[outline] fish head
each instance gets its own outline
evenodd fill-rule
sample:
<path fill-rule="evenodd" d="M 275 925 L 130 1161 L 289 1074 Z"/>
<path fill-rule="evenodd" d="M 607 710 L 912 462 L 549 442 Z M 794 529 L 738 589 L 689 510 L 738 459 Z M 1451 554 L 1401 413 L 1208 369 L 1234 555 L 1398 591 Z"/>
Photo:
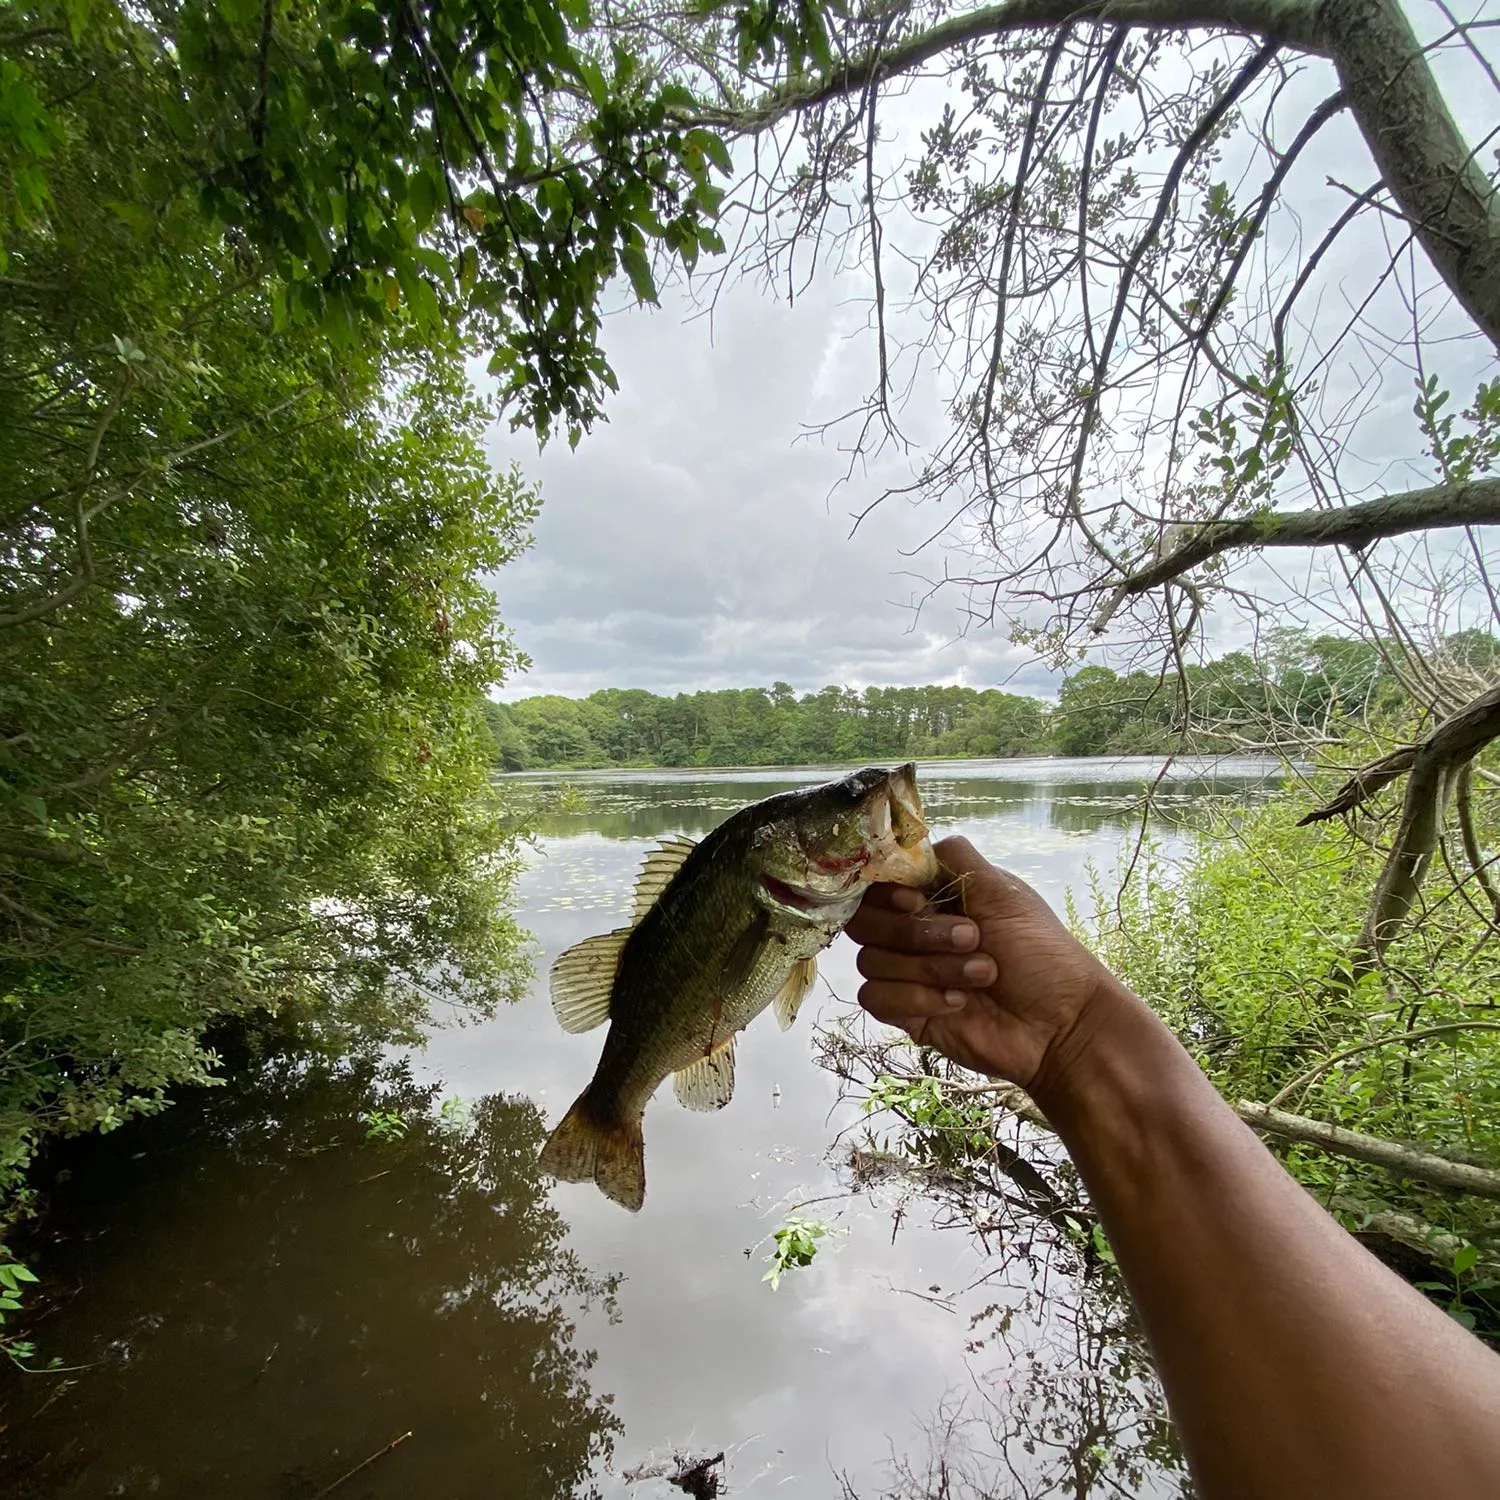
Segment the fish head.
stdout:
<path fill-rule="evenodd" d="M 847 920 L 869 883 L 886 882 L 922 887 L 936 882 L 940 868 L 930 843 L 912 763 L 892 771 L 876 767 L 861 769 L 837 781 L 793 795 L 785 812 L 756 831 L 753 847 L 763 900 L 783 910 L 804 912 L 816 919 Z"/>

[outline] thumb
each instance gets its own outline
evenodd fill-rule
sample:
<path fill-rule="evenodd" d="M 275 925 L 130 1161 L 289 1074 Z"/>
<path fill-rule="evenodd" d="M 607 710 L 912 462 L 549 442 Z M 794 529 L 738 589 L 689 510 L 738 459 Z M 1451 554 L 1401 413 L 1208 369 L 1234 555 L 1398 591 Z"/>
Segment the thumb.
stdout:
<path fill-rule="evenodd" d="M 993 865 L 981 855 L 968 839 L 962 836 L 951 836 L 934 844 L 934 851 L 952 886 L 951 897 L 966 913 L 979 919 L 1003 920 L 1043 914 L 1055 918 L 1045 900 L 1020 878 Z"/>

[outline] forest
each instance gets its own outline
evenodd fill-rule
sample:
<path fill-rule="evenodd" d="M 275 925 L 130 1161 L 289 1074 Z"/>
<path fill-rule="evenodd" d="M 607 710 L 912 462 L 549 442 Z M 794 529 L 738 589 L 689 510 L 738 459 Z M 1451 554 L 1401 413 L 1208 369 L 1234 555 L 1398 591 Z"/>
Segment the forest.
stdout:
<path fill-rule="evenodd" d="M 789 685 L 658 696 L 642 690 L 605 689 L 578 700 L 549 695 L 486 703 L 484 712 L 495 742 L 495 763 L 505 771 L 636 766 L 789 765 L 838 761 L 1039 755 L 1149 754 L 1171 750 L 1275 752 L 1310 735 L 1336 736 L 1350 726 L 1400 710 L 1401 694 L 1378 645 L 1346 637 L 1279 631 L 1268 661 L 1235 651 L 1186 670 L 1195 712 L 1185 721 L 1176 684 L 1159 674 L 1089 664 L 1062 675 L 1057 702 L 995 689 L 954 686 L 846 688 L 832 685 L 798 697 Z M 1488 664 L 1500 653 L 1500 642 L 1477 630 L 1447 643 L 1462 658 Z"/>

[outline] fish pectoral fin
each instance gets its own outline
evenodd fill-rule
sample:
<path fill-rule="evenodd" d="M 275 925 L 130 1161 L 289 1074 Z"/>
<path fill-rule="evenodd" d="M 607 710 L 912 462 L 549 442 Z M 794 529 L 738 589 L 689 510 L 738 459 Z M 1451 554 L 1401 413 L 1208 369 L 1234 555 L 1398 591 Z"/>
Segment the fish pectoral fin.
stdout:
<path fill-rule="evenodd" d="M 609 1019 L 612 990 L 622 951 L 632 929 L 623 928 L 590 938 L 565 951 L 553 964 L 550 976 L 550 993 L 555 1014 L 563 1030 L 572 1033 L 586 1032 Z"/>
<path fill-rule="evenodd" d="M 675 1073 L 673 1079 L 674 1092 L 680 1104 L 691 1111 L 709 1112 L 721 1109 L 732 1100 L 735 1078 L 735 1041 L 732 1035 L 722 1046 Z"/>
<path fill-rule="evenodd" d="M 754 974 L 762 956 L 762 952 L 769 939 L 770 915 L 763 907 L 757 907 L 744 929 L 739 933 L 726 956 L 715 981 L 716 992 L 721 996 L 730 996 L 738 993 Z"/>
<path fill-rule="evenodd" d="M 663 893 L 696 845 L 696 841 L 684 835 L 676 835 L 662 840 L 648 852 L 635 885 L 632 921 L 638 924 Z"/>
<path fill-rule="evenodd" d="M 809 957 L 798 962 L 773 1001 L 773 1012 L 781 1030 L 786 1031 L 794 1024 L 801 1006 L 817 977 L 816 959 Z"/>

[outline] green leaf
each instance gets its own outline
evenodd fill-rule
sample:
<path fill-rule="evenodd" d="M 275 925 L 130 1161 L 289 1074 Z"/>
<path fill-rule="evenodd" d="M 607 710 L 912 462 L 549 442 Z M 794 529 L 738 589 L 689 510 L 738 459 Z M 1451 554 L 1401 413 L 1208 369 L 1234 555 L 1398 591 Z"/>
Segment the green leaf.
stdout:
<path fill-rule="evenodd" d="M 1457 1251 L 1453 1258 L 1453 1269 L 1456 1275 L 1462 1276 L 1474 1268 L 1479 1258 L 1479 1250 L 1474 1244 L 1466 1244 Z"/>
<path fill-rule="evenodd" d="M 641 249 L 631 244 L 621 248 L 620 257 L 622 266 L 629 278 L 638 301 L 644 304 L 657 304 L 657 293 L 647 257 Z"/>

